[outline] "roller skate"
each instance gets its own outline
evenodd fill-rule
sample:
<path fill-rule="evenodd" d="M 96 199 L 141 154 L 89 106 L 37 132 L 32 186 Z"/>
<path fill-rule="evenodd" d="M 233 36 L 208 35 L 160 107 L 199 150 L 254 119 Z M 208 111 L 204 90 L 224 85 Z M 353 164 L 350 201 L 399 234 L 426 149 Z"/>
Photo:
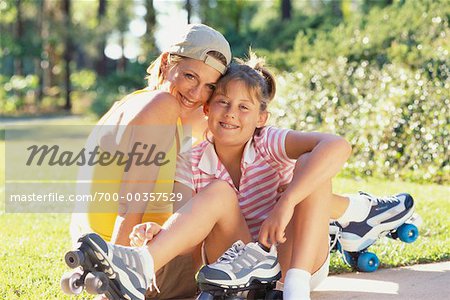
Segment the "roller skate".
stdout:
<path fill-rule="evenodd" d="M 257 243 L 250 243 L 246 245 L 241 241 L 237 241 L 233 246 L 224 253 L 215 263 L 208 265 L 202 267 L 196 275 L 196 279 L 201 292 L 196 300 L 222 300 L 261 299 L 271 299 L 271 292 L 275 286 L 277 280 L 281 278 L 281 270 L 278 262 L 276 249 L 274 245 L 269 249 L 265 250 Z"/>
<path fill-rule="evenodd" d="M 152 276 L 153 262 L 150 255 L 142 252 L 147 250 L 144 248 L 124 247 L 107 243 L 98 235 L 94 233 L 83 235 L 78 241 L 77 250 L 70 251 L 65 254 L 65 261 L 68 266 L 74 270 L 63 275 L 61 281 L 61 287 L 64 293 L 74 295 L 80 294 L 84 289 L 91 294 L 104 294 L 107 298 L 112 300 L 125 299 L 132 300 L 145 299 L 145 293 L 148 288 L 152 286 Z"/>
<path fill-rule="evenodd" d="M 411 195 L 404 193 L 389 197 L 378 198 L 368 194 L 360 192 L 360 194 L 366 197 L 368 201 L 371 201 L 371 209 L 366 219 L 361 222 L 351 222 L 347 224 L 340 224 L 336 222 L 330 226 L 330 237 L 334 242 L 331 246 L 336 250 L 342 253 L 344 261 L 351 267 L 363 272 L 373 272 L 377 270 L 379 266 L 379 260 L 376 254 L 368 251 L 368 248 L 372 245 L 380 238 L 386 236 L 393 239 L 398 239 L 406 243 L 412 243 L 417 239 L 419 234 L 418 227 L 421 223 L 420 217 L 414 213 L 414 201 Z"/>

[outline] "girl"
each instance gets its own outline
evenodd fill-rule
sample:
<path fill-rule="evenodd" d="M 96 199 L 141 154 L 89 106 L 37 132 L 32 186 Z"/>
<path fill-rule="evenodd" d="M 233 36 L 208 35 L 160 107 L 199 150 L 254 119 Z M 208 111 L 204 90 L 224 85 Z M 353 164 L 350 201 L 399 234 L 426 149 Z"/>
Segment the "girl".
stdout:
<path fill-rule="evenodd" d="M 330 218 L 336 219 L 342 224 L 353 222 L 364 222 L 382 204 L 390 203 L 391 221 L 397 217 L 392 217 L 393 211 L 399 218 L 412 211 L 412 199 L 406 195 L 393 198 L 385 202 L 376 200 L 364 195 L 356 195 L 348 198 L 331 194 L 331 179 L 341 168 L 351 153 L 350 145 L 342 138 L 328 134 L 295 132 L 265 126 L 268 115 L 266 106 L 275 94 L 275 83 L 272 76 L 254 57 L 249 63 L 233 65 L 220 81 L 214 94 L 204 107 L 212 137 L 194 148 L 191 153 L 180 155 L 175 188 L 191 199 L 161 227 L 154 223 L 137 225 L 130 236 L 132 246 L 144 246 L 137 248 L 123 248 L 103 242 L 97 235 L 86 235 L 82 241 L 107 260 L 115 272 L 121 273 L 120 285 L 138 298 L 153 283 L 154 273 L 177 255 L 199 251 L 201 244 L 204 263 L 216 262 L 202 268 L 196 277 L 200 283 L 229 287 L 247 285 L 251 279 L 266 281 L 278 278 L 281 269 L 285 299 L 309 299 L 310 289 L 318 285 L 328 275 L 329 257 L 329 243 L 328 230 Z M 133 265 L 126 266 L 120 261 L 134 261 Z M 289 185 L 281 194 L 278 187 Z M 232 247 L 223 253 L 236 240 Z M 278 244 L 278 262 L 276 244 Z"/>

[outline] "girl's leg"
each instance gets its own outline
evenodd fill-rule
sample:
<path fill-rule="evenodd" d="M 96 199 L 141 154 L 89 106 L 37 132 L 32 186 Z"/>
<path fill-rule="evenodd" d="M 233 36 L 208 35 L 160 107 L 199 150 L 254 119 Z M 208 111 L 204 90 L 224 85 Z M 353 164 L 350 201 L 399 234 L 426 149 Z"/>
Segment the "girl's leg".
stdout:
<path fill-rule="evenodd" d="M 319 269 L 327 259 L 329 252 L 329 231 L 330 203 L 333 198 L 331 191 L 331 182 L 327 182 L 318 190 L 313 193 L 296 206 L 293 217 L 286 230 L 287 241 L 278 247 L 279 259 L 284 277 L 288 269 L 293 268 L 304 270 L 312 274 Z"/>
<path fill-rule="evenodd" d="M 281 267 L 284 284 L 283 298 L 287 300 L 296 299 L 310 299 L 310 286 L 312 282 L 311 277 L 316 271 L 320 270 L 323 265 L 326 269 L 321 269 L 321 276 L 327 276 L 328 270 L 326 265 L 329 254 L 329 233 L 330 203 L 333 197 L 331 190 L 331 180 L 322 185 L 320 189 L 314 192 L 296 206 L 294 212 L 293 216 L 286 230 L 286 235 L 287 241 L 278 247 L 278 255 Z"/>
<path fill-rule="evenodd" d="M 171 260 L 178 255 L 192 251 L 206 239 L 205 245 L 207 256 L 211 261 L 216 259 L 238 239 L 248 242 L 252 239 L 244 218 L 241 213 L 235 191 L 226 182 L 218 180 L 210 184 L 203 190 L 192 198 L 189 202 L 178 211 L 164 224 L 163 229 L 148 245 L 147 247 L 153 259 L 155 272 Z"/>

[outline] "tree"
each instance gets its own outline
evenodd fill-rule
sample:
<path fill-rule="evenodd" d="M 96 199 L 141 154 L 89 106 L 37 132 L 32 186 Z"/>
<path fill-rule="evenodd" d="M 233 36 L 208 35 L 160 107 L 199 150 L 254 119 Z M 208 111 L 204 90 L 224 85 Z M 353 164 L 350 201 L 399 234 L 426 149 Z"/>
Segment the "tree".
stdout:
<path fill-rule="evenodd" d="M 290 20 L 292 15 L 291 16 L 292 9 L 292 5 L 291 0 L 282 0 L 281 7 L 281 12 L 282 20 Z"/>
<path fill-rule="evenodd" d="M 20 53 L 19 55 L 15 57 L 14 61 L 15 67 L 15 74 L 18 75 L 22 75 L 24 74 L 23 65 L 23 42 L 24 30 L 22 12 L 22 0 L 16 0 L 17 19 L 16 24 L 16 34 L 15 38 L 20 48 Z"/>
<path fill-rule="evenodd" d="M 106 75 L 107 72 L 106 67 L 107 62 L 107 58 L 104 51 L 106 46 L 106 36 L 105 34 L 101 34 L 98 38 L 98 44 L 97 48 L 98 50 L 98 55 L 97 59 L 95 63 L 95 68 L 98 75 L 102 77 Z M 107 7 L 107 1 L 105 0 L 99 0 L 98 3 L 98 11 L 97 15 L 98 27 L 103 29 L 103 25 L 106 13 Z"/>
<path fill-rule="evenodd" d="M 153 0 L 145 0 L 146 13 L 145 17 L 146 27 L 146 32 L 145 37 L 142 41 L 142 48 L 143 52 L 146 57 L 157 54 L 158 50 L 156 46 L 156 42 L 154 36 L 157 22 L 156 19 L 156 12 L 153 4 Z"/>
<path fill-rule="evenodd" d="M 71 92 L 72 88 L 70 79 L 71 73 L 70 65 L 72 58 L 72 49 L 71 26 L 72 28 L 71 19 L 71 0 L 63 0 L 62 4 L 62 8 L 64 16 L 65 33 L 64 44 L 65 44 L 64 55 L 63 54 L 65 65 L 65 74 L 64 81 L 66 90 L 65 99 L 65 103 L 64 110 L 70 111 L 72 107 L 71 98 Z"/>
<path fill-rule="evenodd" d="M 191 22 L 192 9 L 192 5 L 191 0 L 186 0 L 185 9 L 186 7 L 187 15 L 187 23 L 190 24 Z"/>

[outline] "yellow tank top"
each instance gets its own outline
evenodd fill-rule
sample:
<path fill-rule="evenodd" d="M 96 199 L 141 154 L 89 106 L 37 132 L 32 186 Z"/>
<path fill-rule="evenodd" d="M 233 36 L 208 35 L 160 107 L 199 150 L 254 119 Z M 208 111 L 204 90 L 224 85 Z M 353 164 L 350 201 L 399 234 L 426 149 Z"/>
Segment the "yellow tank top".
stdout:
<path fill-rule="evenodd" d="M 183 139 L 183 127 L 180 119 L 177 120 L 177 135 L 171 148 L 166 154 L 166 158 L 169 162 L 159 168 L 159 172 L 153 190 L 147 192 L 158 193 L 171 193 L 173 188 L 173 183 L 168 180 L 174 178 L 176 165 L 177 149 Z M 122 178 L 124 171 L 124 166 L 120 166 L 116 164 L 111 164 L 107 166 L 94 167 L 91 188 L 92 196 L 96 191 L 100 191 L 107 195 L 119 194 L 121 183 L 117 180 L 117 184 L 105 183 L 101 180 L 98 182 L 94 179 L 103 178 L 114 178 L 119 179 Z M 88 213 L 87 219 L 89 224 L 90 229 L 97 233 L 103 238 L 108 241 L 111 239 L 117 215 L 117 213 Z M 161 225 L 172 215 L 172 204 L 169 202 L 148 202 L 146 212 L 143 217 L 142 222 L 155 222 Z M 95 209 L 95 205 L 102 205 L 102 211 L 118 211 L 118 201 L 103 201 L 100 203 L 94 203 L 89 205 L 89 211 L 99 211 Z M 126 98 L 118 102 L 116 108 L 126 101 Z M 145 90 L 134 92 L 132 95 L 138 93 L 145 92 Z M 115 111 L 114 106 L 108 114 L 110 114 Z"/>

